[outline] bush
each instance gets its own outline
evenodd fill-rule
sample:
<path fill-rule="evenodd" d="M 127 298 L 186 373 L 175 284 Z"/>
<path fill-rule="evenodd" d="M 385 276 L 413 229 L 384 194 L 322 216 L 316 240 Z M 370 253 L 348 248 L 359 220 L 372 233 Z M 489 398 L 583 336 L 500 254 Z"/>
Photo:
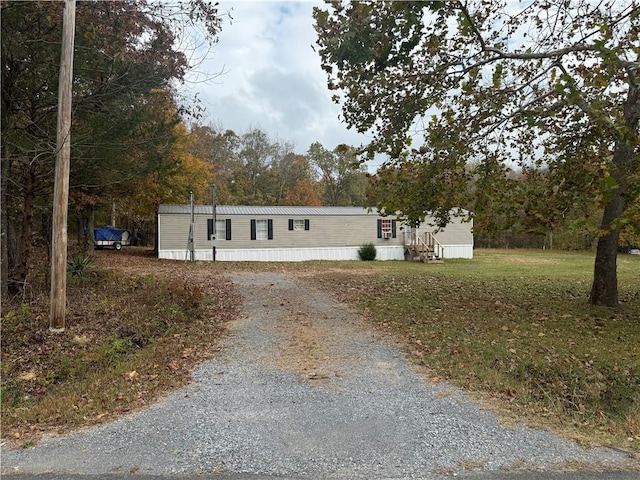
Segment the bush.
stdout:
<path fill-rule="evenodd" d="M 375 246 L 371 243 L 365 244 L 360 247 L 358 251 L 358 257 L 363 261 L 372 261 L 376 259 L 377 252 Z"/>
<path fill-rule="evenodd" d="M 94 256 L 78 253 L 72 255 L 69 259 L 67 263 L 67 272 L 73 277 L 82 277 L 87 275 L 93 268 L 94 264 Z"/>

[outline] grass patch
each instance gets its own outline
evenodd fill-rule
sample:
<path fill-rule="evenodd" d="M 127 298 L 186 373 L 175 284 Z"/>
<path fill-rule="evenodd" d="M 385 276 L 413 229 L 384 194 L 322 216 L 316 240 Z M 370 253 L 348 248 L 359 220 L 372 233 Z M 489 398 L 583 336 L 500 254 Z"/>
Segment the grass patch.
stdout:
<path fill-rule="evenodd" d="M 33 278 L 31 298 L 22 298 L 3 304 L 2 327 L 2 382 L 0 386 L 2 437 L 13 444 L 29 445 L 43 433 L 51 431 L 63 432 L 113 419 L 120 414 L 144 407 L 161 395 L 188 382 L 192 366 L 215 354 L 217 341 L 224 333 L 224 323 L 238 314 L 241 303 L 231 283 L 211 275 L 203 268 L 189 276 L 173 271 L 156 271 L 153 259 L 132 259 L 143 262 L 134 273 L 112 268 L 110 252 L 100 253 L 100 258 L 93 267 L 91 275 L 70 276 L 68 281 L 66 327 L 62 334 L 50 334 L 48 315 L 49 303 L 44 280 Z"/>
<path fill-rule="evenodd" d="M 618 270 L 620 306 L 613 309 L 591 306 L 587 303 L 593 269 L 593 256 L 588 254 L 554 252 L 479 250 L 473 260 L 448 260 L 442 265 L 425 265 L 420 263 L 390 262 L 367 264 L 367 276 L 352 268 L 316 274 L 315 280 L 347 301 L 357 306 L 377 325 L 401 339 L 416 362 L 428 368 L 435 376 L 447 379 L 463 388 L 491 396 L 492 405 L 504 409 L 529 424 L 547 427 L 587 443 L 605 443 L 640 452 L 640 258 L 625 255 L 620 257 Z"/>

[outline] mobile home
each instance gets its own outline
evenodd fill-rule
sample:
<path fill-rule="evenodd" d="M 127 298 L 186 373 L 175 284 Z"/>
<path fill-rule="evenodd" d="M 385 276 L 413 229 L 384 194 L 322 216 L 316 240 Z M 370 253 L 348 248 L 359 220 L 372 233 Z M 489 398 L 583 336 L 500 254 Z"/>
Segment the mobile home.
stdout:
<path fill-rule="evenodd" d="M 184 260 L 193 255 L 194 260 L 213 260 L 220 261 L 295 261 L 318 260 L 357 260 L 359 247 L 369 243 L 375 244 L 378 260 L 401 260 L 420 255 L 419 248 L 415 248 L 416 239 L 433 238 L 439 247 L 437 258 L 472 258 L 473 252 L 472 224 L 454 218 L 444 230 L 434 233 L 427 220 L 419 229 L 412 230 L 392 216 L 380 216 L 376 210 L 357 207 L 256 206 L 234 206 L 218 205 L 214 210 L 212 206 L 160 205 L 157 218 L 158 232 L 157 246 L 159 258 Z"/>

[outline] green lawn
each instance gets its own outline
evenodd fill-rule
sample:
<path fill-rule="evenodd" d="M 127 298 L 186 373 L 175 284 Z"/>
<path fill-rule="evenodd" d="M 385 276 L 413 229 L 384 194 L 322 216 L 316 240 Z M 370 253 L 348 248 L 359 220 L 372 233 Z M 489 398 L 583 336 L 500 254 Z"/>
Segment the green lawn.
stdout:
<path fill-rule="evenodd" d="M 443 378 L 490 398 L 494 407 L 507 409 L 515 418 L 561 430 L 565 434 L 587 442 L 611 443 L 640 452 L 640 257 L 620 255 L 618 265 L 620 306 L 614 309 L 590 306 L 588 302 L 593 266 L 593 254 L 521 250 L 477 250 L 473 260 L 451 259 L 442 264 L 394 262 L 357 263 L 342 270 L 319 274 L 320 282 L 363 310 L 372 321 L 402 339 L 415 361 L 427 367 L 435 378 Z"/>

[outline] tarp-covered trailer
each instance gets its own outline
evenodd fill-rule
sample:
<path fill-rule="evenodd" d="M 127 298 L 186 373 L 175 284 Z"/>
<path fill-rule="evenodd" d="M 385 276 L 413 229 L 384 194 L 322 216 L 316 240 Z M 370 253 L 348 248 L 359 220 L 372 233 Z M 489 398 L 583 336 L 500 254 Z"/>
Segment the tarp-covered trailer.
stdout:
<path fill-rule="evenodd" d="M 109 226 L 94 229 L 95 243 L 96 248 L 112 247 L 116 250 L 120 250 L 124 246 L 130 246 L 132 243 L 132 235 L 130 231 Z"/>

